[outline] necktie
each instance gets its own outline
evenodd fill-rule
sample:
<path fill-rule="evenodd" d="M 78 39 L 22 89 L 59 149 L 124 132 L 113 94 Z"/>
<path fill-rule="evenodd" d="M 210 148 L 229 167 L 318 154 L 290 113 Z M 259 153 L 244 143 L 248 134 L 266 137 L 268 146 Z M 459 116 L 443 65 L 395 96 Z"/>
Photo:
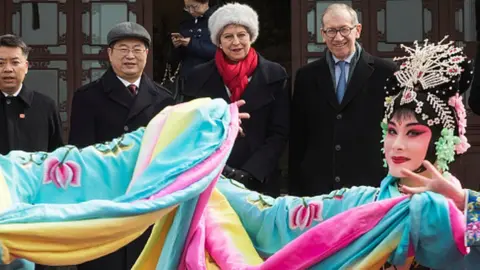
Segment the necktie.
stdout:
<path fill-rule="evenodd" d="M 340 103 L 341 103 L 345 93 L 346 87 L 346 79 L 345 68 L 346 62 L 344 61 L 340 61 L 336 63 L 339 65 L 340 69 L 340 74 L 336 90 L 337 99 L 340 105 Z"/>
<path fill-rule="evenodd" d="M 131 93 L 133 96 L 137 95 L 137 86 L 135 84 L 131 84 L 127 87 L 128 89 Z"/>

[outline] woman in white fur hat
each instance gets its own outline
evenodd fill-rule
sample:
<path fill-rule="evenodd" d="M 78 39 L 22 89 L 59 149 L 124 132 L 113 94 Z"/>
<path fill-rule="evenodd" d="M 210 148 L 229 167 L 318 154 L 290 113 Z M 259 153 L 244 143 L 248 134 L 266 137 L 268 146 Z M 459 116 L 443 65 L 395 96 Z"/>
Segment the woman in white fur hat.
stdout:
<path fill-rule="evenodd" d="M 279 192 L 279 176 L 278 161 L 284 150 L 288 138 L 289 122 L 289 106 L 290 96 L 287 84 L 288 75 L 283 67 L 260 56 L 252 46 L 259 34 L 259 23 L 257 13 L 247 5 L 235 3 L 229 3 L 216 10 L 211 16 L 208 23 L 212 41 L 217 47 L 215 59 L 211 61 L 196 67 L 187 78 L 184 92 L 186 100 L 202 97 L 222 98 L 228 102 L 233 102 L 243 99 L 247 104 L 240 109 L 244 112 L 250 113 L 251 118 L 243 123 L 245 135 L 238 138 L 223 173 L 228 177 L 242 182 L 251 189 L 277 196 Z"/>

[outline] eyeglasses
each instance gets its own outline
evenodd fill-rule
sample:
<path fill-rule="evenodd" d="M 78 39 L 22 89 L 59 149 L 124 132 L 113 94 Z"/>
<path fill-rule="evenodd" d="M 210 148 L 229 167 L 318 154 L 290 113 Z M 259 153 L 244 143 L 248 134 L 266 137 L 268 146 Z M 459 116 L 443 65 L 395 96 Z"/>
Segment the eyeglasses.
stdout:
<path fill-rule="evenodd" d="M 193 4 L 195 5 L 188 5 L 184 7 L 184 10 L 188 12 L 189 11 L 191 10 L 194 11 L 198 10 L 199 6 L 198 4 Z"/>
<path fill-rule="evenodd" d="M 138 56 L 142 55 L 146 50 L 146 48 L 135 48 L 131 49 L 127 48 L 112 48 L 120 52 L 121 55 L 125 56 L 129 54 L 131 52 L 134 54 L 132 55 Z"/>
<path fill-rule="evenodd" d="M 349 27 L 345 26 L 340 28 L 341 29 L 329 28 L 325 30 L 323 30 L 321 31 L 327 35 L 325 36 L 331 37 L 329 38 L 333 38 L 337 35 L 338 31 L 343 37 L 347 37 L 351 32 L 357 25 L 353 25 L 355 26 Z"/>

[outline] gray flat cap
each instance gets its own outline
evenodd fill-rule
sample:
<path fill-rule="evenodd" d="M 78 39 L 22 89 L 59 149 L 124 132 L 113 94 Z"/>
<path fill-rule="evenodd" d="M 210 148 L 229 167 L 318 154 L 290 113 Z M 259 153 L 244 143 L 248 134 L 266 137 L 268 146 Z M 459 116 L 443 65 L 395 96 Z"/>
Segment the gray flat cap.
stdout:
<path fill-rule="evenodd" d="M 118 41 L 122 39 L 130 38 L 134 38 L 139 39 L 145 42 L 148 47 L 150 47 L 151 41 L 151 37 L 147 30 L 141 25 L 137 23 L 133 22 L 123 22 L 116 25 L 111 29 L 107 35 L 107 41 L 109 46 Z"/>

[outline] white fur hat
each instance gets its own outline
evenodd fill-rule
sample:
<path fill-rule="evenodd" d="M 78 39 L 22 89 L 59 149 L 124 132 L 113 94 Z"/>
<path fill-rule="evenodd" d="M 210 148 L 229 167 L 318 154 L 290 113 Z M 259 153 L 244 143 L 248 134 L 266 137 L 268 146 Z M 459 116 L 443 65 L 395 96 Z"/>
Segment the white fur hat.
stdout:
<path fill-rule="evenodd" d="M 228 25 L 233 24 L 241 25 L 247 28 L 247 30 L 250 34 L 252 43 L 257 39 L 259 32 L 259 25 L 258 16 L 256 12 L 249 6 L 244 4 L 234 3 L 229 3 L 222 6 L 215 11 L 210 17 L 208 22 L 208 26 L 212 43 L 219 47 L 219 37 L 224 28 Z"/>

